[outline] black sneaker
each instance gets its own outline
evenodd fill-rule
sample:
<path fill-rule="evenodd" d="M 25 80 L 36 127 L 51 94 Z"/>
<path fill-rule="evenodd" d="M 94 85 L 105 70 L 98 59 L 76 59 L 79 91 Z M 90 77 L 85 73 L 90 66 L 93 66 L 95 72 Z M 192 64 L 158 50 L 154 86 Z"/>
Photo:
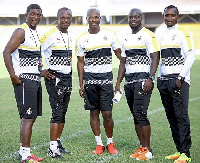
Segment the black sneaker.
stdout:
<path fill-rule="evenodd" d="M 65 149 L 62 145 L 60 140 L 57 140 L 58 146 L 57 145 L 58 149 L 59 147 L 60 153 L 66 154 L 69 154 L 70 152 Z"/>
<path fill-rule="evenodd" d="M 49 147 L 47 155 L 53 158 L 63 158 L 59 150 L 60 149 L 53 150 L 52 151 Z"/>

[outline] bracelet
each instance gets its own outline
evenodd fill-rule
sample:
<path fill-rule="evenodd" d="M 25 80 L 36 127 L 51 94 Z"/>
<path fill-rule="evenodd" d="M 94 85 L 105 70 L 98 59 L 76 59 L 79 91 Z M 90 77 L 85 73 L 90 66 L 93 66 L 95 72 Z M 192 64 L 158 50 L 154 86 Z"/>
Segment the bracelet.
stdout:
<path fill-rule="evenodd" d="M 176 78 L 182 82 L 184 81 L 185 77 L 179 76 Z"/>
<path fill-rule="evenodd" d="M 149 76 L 149 77 L 153 82 L 155 80 L 155 76 Z"/>
<path fill-rule="evenodd" d="M 83 87 L 79 87 L 79 90 L 83 90 L 84 88 Z"/>

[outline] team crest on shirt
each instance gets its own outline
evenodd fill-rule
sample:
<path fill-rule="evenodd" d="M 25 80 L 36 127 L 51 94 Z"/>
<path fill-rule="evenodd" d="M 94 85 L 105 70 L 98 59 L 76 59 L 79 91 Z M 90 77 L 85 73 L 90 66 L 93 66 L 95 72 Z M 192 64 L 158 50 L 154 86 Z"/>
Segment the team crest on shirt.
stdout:
<path fill-rule="evenodd" d="M 139 42 L 142 38 L 142 36 L 139 36 L 137 39 Z"/>
<path fill-rule="evenodd" d="M 177 39 L 176 38 L 176 34 L 175 34 L 170 38 L 173 40 Z"/>
<path fill-rule="evenodd" d="M 32 114 L 31 108 L 28 108 L 26 112 L 28 115 Z"/>
<path fill-rule="evenodd" d="M 106 35 L 104 36 L 104 40 L 107 40 L 108 39 Z"/>
<path fill-rule="evenodd" d="M 57 38 L 57 40 L 60 40 L 60 38 Z"/>

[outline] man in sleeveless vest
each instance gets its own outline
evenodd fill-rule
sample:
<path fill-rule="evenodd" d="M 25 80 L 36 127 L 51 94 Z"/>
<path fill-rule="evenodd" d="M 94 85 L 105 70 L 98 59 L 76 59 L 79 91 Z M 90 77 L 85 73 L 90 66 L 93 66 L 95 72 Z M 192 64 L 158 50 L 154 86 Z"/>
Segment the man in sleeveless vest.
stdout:
<path fill-rule="evenodd" d="M 160 36 L 161 60 L 158 76 L 157 85 L 166 114 L 167 118 L 169 122 L 172 134 L 173 139 L 177 149 L 177 152 L 173 154 L 166 157 L 168 159 L 176 159 L 174 163 L 185 163 L 191 161 L 190 154 L 189 150 L 191 146 L 190 123 L 188 113 L 189 90 L 190 80 L 190 70 L 195 60 L 192 40 L 189 32 L 184 30 L 178 23 L 179 13 L 178 8 L 172 5 L 170 5 L 164 9 L 163 16 L 167 27 Z"/>
<path fill-rule="evenodd" d="M 15 96 L 19 113 L 21 119 L 20 132 L 20 143 L 19 158 L 22 163 L 25 163 L 26 161 L 33 162 L 38 162 L 43 160 L 42 158 L 38 158 L 30 153 L 30 144 L 32 131 L 32 127 L 37 117 L 42 115 L 42 103 L 41 75 L 41 65 L 42 67 L 41 59 L 40 42 L 38 34 L 36 28 L 40 21 L 42 17 L 42 10 L 38 4 L 32 4 L 27 7 L 26 15 L 25 13 L 26 22 L 17 29 L 15 31 L 8 42 L 3 53 L 4 59 L 5 64 L 8 71 L 14 88 Z"/>
<path fill-rule="evenodd" d="M 46 63 L 46 70 L 43 70 L 46 72 L 45 81 L 46 88 L 49 95 L 49 99 L 50 105 L 52 109 L 52 115 L 50 123 L 50 147 L 48 150 L 48 155 L 53 158 L 62 158 L 61 153 L 69 153 L 62 145 L 60 139 L 65 123 L 65 117 L 70 99 L 72 87 L 72 46 L 72 37 L 68 29 L 71 23 L 72 19 L 72 13 L 70 9 L 63 7 L 58 10 L 57 15 L 58 25 L 49 31 L 41 38 L 42 50 L 44 52 Z"/>
<path fill-rule="evenodd" d="M 112 54 L 111 50 L 113 50 L 116 56 L 120 59 L 121 55 L 121 49 L 115 34 L 111 31 L 105 30 L 99 26 L 101 17 L 100 16 L 100 11 L 97 9 L 89 9 L 87 13 L 87 20 L 89 25 L 89 29 L 80 36 L 77 41 L 77 46 L 76 46 L 78 61 L 77 65 L 78 69 L 79 81 L 80 88 L 79 92 L 81 97 L 84 98 L 85 104 L 85 109 L 90 111 L 90 124 L 97 144 L 96 149 L 92 152 L 95 154 L 102 154 L 105 148 L 102 142 L 101 135 L 99 114 L 102 113 L 103 123 L 105 130 L 107 138 L 107 147 L 108 151 L 112 154 L 118 153 L 115 147 L 113 140 L 113 133 L 114 123 L 112 117 L 112 109 L 113 101 L 112 103 L 113 93 L 113 85 L 112 62 Z"/>
<path fill-rule="evenodd" d="M 159 48 L 154 33 L 142 26 L 142 13 L 140 9 L 135 8 L 130 11 L 128 20 L 131 31 L 125 38 L 122 44 L 122 56 L 119 69 L 115 92 L 120 91 L 120 83 L 125 75 L 125 80 L 124 87 L 126 98 L 129 108 L 134 120 L 136 134 L 137 134 L 140 143 L 140 147 L 136 149 L 134 153 L 129 157 L 139 160 L 148 160 L 153 158 L 153 153 L 150 144 L 151 129 L 149 120 L 147 116 L 147 112 L 150 101 L 150 99 L 154 85 L 155 74 L 158 66 L 159 60 Z"/>

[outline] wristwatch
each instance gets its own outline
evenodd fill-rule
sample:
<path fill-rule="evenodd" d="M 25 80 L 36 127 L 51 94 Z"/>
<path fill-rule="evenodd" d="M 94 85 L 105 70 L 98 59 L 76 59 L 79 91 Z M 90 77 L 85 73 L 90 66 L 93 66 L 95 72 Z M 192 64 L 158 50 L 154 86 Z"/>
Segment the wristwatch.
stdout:
<path fill-rule="evenodd" d="M 149 78 L 153 81 L 155 80 L 155 76 L 151 76 L 150 74 Z"/>
<path fill-rule="evenodd" d="M 184 81 L 185 77 L 179 76 L 176 78 L 182 82 Z"/>

